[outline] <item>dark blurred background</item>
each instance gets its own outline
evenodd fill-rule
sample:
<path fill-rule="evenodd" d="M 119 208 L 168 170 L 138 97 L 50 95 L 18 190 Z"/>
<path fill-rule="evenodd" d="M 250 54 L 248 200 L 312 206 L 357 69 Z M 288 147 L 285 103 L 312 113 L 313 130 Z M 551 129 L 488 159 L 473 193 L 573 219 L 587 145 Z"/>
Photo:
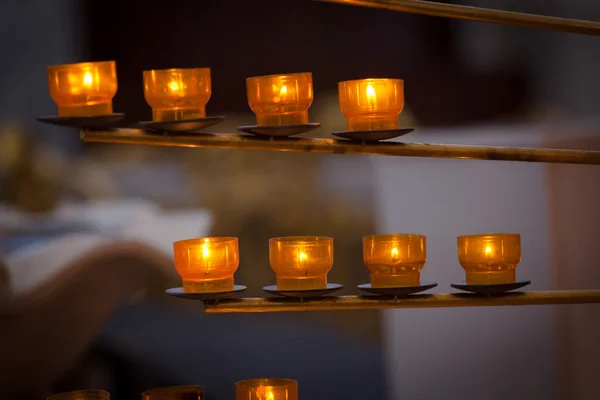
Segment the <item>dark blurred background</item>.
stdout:
<path fill-rule="evenodd" d="M 523 260 L 518 273 L 533 281 L 532 290 L 599 288 L 600 274 L 596 257 L 600 192 L 598 167 L 445 160 L 159 148 L 81 143 L 77 132 L 36 123 L 35 116 L 57 113 L 47 91 L 45 66 L 86 61 L 116 60 L 119 85 L 113 108 L 132 121 L 149 120 L 152 112 L 143 98 L 142 70 L 167 68 L 211 67 L 213 92 L 206 114 L 228 116 L 215 130 L 228 133 L 255 120 L 245 97 L 246 76 L 307 71 L 313 72 L 315 100 L 308 114 L 323 126 L 310 136 L 328 137 L 346 124 L 337 104 L 337 81 L 370 77 L 404 78 L 406 103 L 400 124 L 419 127 L 406 141 L 599 149 L 600 41 L 595 37 L 460 21 L 303 0 L 115 1 L 0 1 L 0 84 L 0 255 L 0 327 L 0 399 L 41 398 L 55 392 L 91 387 L 109 389 L 114 399 L 135 398 L 147 388 L 179 384 L 204 384 L 209 399 L 232 399 L 235 380 L 269 376 L 298 378 L 302 399 L 599 399 L 600 327 L 597 305 L 523 308 L 372 311 L 206 316 L 196 302 L 169 299 L 161 291 L 181 284 L 172 265 L 172 241 L 197 236 L 239 236 L 242 261 L 235 281 L 249 286 L 247 296 L 262 296 L 261 287 L 275 282 L 268 263 L 268 238 L 289 235 L 322 235 L 335 237 L 335 263 L 328 280 L 345 284 L 344 294 L 356 293 L 355 285 L 369 281 L 362 260 L 361 237 L 371 233 L 414 232 L 428 236 L 428 260 L 423 277 L 440 283 L 438 293 L 465 275 L 456 261 L 456 235 L 507 230 L 523 234 Z M 558 1 L 478 0 L 461 4 L 600 21 L 600 4 L 592 0 Z"/>

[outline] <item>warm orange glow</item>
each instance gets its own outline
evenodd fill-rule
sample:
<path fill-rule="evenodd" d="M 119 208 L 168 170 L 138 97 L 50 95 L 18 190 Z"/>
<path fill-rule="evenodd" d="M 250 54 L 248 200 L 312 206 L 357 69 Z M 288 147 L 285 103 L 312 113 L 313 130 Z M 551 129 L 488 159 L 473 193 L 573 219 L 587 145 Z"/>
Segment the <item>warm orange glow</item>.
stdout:
<path fill-rule="evenodd" d="M 238 247 L 238 239 L 232 237 L 192 239 L 174 242 L 174 252 L 175 266 L 182 279 L 185 292 L 213 292 L 233 290 L 234 286 L 233 274 L 237 269 L 239 264 Z"/>
<path fill-rule="evenodd" d="M 306 254 L 302 252 L 300 252 L 298 256 L 299 262 L 300 263 L 304 263 L 306 262 L 308 258 Z"/>
<path fill-rule="evenodd" d="M 169 89 L 173 92 L 179 91 L 179 84 L 177 82 L 173 81 L 171 81 L 168 85 Z"/>
<path fill-rule="evenodd" d="M 265 390 L 265 400 L 275 400 L 275 396 L 274 395 L 273 390 L 271 387 L 267 387 Z"/>
<path fill-rule="evenodd" d="M 420 272 L 426 261 L 426 240 L 425 236 L 414 234 L 386 234 L 367 236 L 363 238 L 363 254 L 364 262 L 371 274 L 371 287 L 392 287 L 415 286 L 420 284 Z"/>
<path fill-rule="evenodd" d="M 404 90 L 403 81 L 399 79 L 365 79 L 339 82 L 338 87 L 340 109 L 347 119 L 347 131 L 353 131 L 398 129 L 398 117 L 404 106 Z"/>
<path fill-rule="evenodd" d="M 236 382 L 236 400 L 298 400 L 298 386 L 296 381 L 289 379 L 270 378 L 268 379 L 255 379 Z"/>
<path fill-rule="evenodd" d="M 209 259 L 210 253 L 210 251 L 207 244 L 205 243 L 206 244 L 202 244 L 202 250 L 203 258 L 205 259 Z"/>
<path fill-rule="evenodd" d="M 489 257 L 491 257 L 493 250 L 491 246 L 489 245 L 488 244 L 485 248 L 485 255 Z"/>
<path fill-rule="evenodd" d="M 48 83 L 50 94 L 58 107 L 58 115 L 62 117 L 86 117 L 108 115 L 113 113 L 112 100 L 117 91 L 117 83 L 116 66 L 114 60 L 104 62 L 93 62 L 52 66 L 47 68 Z"/>
<path fill-rule="evenodd" d="M 466 272 L 466 280 L 468 284 L 491 284 L 510 283 L 515 282 L 516 278 L 515 270 L 521 259 L 520 242 L 520 234 L 487 234 L 485 235 L 471 235 L 458 237 L 458 254 L 459 262 Z"/>
<path fill-rule="evenodd" d="M 250 108 L 255 112 L 258 126 L 278 126 L 308 124 L 308 109 L 313 102 L 312 73 L 298 73 L 285 75 L 275 75 L 252 77 L 246 79 L 247 95 Z"/>
<path fill-rule="evenodd" d="M 327 287 L 327 275 L 333 264 L 333 239 L 324 237 L 309 237 L 286 237 L 270 239 L 269 248 L 270 261 L 271 267 L 276 274 L 278 290 L 300 289 L 318 289 Z"/>
<path fill-rule="evenodd" d="M 371 84 L 368 84 L 367 87 L 366 93 L 369 104 L 372 109 L 376 109 L 377 108 L 376 103 L 376 93 Z"/>
<path fill-rule="evenodd" d="M 83 86 L 87 87 L 87 88 L 91 87 L 93 82 L 92 75 L 88 72 L 86 72 L 84 76 L 83 82 Z"/>
<path fill-rule="evenodd" d="M 153 121 L 168 121 L 197 119 L 206 117 L 205 107 L 211 95 L 211 74 L 209 68 L 194 68 L 190 69 L 151 70 L 143 72 L 145 99 L 152 109 Z"/>

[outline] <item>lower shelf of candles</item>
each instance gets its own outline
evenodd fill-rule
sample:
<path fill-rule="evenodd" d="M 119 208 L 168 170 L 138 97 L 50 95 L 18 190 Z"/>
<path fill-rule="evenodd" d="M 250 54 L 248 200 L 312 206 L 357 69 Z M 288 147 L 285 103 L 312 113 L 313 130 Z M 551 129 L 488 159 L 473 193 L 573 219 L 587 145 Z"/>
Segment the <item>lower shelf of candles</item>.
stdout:
<path fill-rule="evenodd" d="M 300 152 L 417 157 L 512 161 L 600 165 L 600 151 L 498 147 L 388 142 L 363 142 L 344 140 L 305 138 L 273 138 L 255 137 L 243 135 L 202 133 L 204 134 L 175 133 L 163 134 L 136 129 L 91 130 L 86 129 L 81 131 L 80 138 L 86 142 L 111 143 L 182 147 L 211 148 Z"/>
<path fill-rule="evenodd" d="M 600 303 L 600 290 L 566 290 L 562 291 L 541 291 L 508 293 L 500 295 L 487 296 L 457 293 L 449 294 L 428 294 L 394 298 L 373 296 L 343 296 L 335 297 L 329 296 L 317 298 L 300 300 L 288 298 L 249 298 L 221 300 L 217 302 L 206 302 L 205 307 L 205 313 L 241 313 L 264 312 L 286 312 L 343 310 L 378 309 L 411 308 L 470 307 L 474 307 L 574 304 Z"/>

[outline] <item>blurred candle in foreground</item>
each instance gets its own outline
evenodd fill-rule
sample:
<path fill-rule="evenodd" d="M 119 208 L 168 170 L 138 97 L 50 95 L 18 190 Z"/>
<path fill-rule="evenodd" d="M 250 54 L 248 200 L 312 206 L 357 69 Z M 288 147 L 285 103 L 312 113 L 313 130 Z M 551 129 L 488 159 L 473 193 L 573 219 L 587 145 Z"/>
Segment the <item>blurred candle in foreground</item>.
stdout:
<path fill-rule="evenodd" d="M 466 270 L 466 284 L 495 284 L 514 283 L 516 279 L 515 270 L 521 259 L 520 238 L 520 234 L 483 234 L 481 235 L 475 235 L 461 236 L 457 238 L 458 250 L 458 258 L 461 265 Z"/>
<path fill-rule="evenodd" d="M 202 386 L 190 385 L 185 386 L 176 386 L 154 389 L 141 393 L 142 400 L 204 400 L 204 390 Z"/>
<path fill-rule="evenodd" d="M 371 79 L 367 79 L 338 82 L 338 92 L 340 109 L 347 119 L 347 131 L 387 130 L 398 129 L 398 117 L 404 106 L 404 81 L 399 79 Z"/>
<path fill-rule="evenodd" d="M 363 254 L 364 262 L 371 274 L 371 287 L 392 287 L 415 286 L 420 285 L 420 272 L 426 261 L 426 236 L 415 234 L 383 234 L 363 237 Z"/>
<path fill-rule="evenodd" d="M 108 392 L 101 390 L 78 390 L 80 391 L 65 392 L 57 394 L 51 396 L 46 400 L 110 400 L 110 395 Z"/>
<path fill-rule="evenodd" d="M 211 96 L 211 73 L 210 68 L 202 68 L 180 69 L 174 68 L 172 69 L 143 71 L 144 91 L 145 99 L 152 109 L 153 121 L 170 121 L 206 118 L 205 107 Z"/>
<path fill-rule="evenodd" d="M 294 236 L 288 237 L 271 238 L 269 244 L 269 251 L 270 265 L 276 276 L 278 290 L 298 290 L 323 289 L 327 287 L 327 274 L 333 264 L 333 239 L 328 237 L 308 236 Z"/>
<path fill-rule="evenodd" d="M 255 112 L 258 126 L 283 126 L 308 124 L 308 109 L 313 102 L 312 73 L 295 73 L 295 74 L 275 75 L 252 77 L 246 78 L 247 94 L 249 106 Z"/>
<path fill-rule="evenodd" d="M 235 288 L 233 276 L 239 265 L 238 248 L 238 239 L 234 237 L 209 237 L 178 241 L 173 244 L 175 267 L 178 273 L 182 277 L 184 292 L 189 293 L 216 292 L 231 291 Z"/>
<path fill-rule="evenodd" d="M 236 400 L 298 400 L 298 386 L 297 381 L 291 379 L 273 378 L 264 378 L 262 379 L 255 379 L 240 381 L 236 382 L 235 386 L 236 394 Z"/>
<path fill-rule="evenodd" d="M 114 61 L 107 61 L 103 62 L 90 62 L 50 66 L 46 69 L 50 94 L 58 108 L 58 117 L 87 117 L 109 115 L 113 113 L 112 100 L 117 91 L 117 82 L 116 65 Z"/>

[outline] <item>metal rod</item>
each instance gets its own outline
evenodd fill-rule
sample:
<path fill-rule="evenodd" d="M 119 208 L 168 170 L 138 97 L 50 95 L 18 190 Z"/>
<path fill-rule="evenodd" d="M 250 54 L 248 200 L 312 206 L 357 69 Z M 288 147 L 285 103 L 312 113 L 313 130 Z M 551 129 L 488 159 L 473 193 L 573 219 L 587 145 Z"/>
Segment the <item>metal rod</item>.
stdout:
<path fill-rule="evenodd" d="M 266 138 L 225 134 L 158 134 L 132 129 L 119 129 L 115 130 L 82 130 L 81 135 L 82 140 L 90 142 L 132 144 L 184 147 L 234 149 L 320 153 L 418 157 L 513 161 L 600 165 L 600 151 L 496 147 L 388 142 L 363 143 L 344 140 L 297 138 Z"/>
<path fill-rule="evenodd" d="M 539 15 L 482 8 L 417 0 L 391 0 L 379 1 L 357 0 L 318 0 L 316 1 L 344 4 L 403 12 L 441 17 L 451 18 L 527 27 L 539 29 L 550 30 L 591 35 L 600 35 L 600 23 L 591 21 L 561 18 Z"/>
<path fill-rule="evenodd" d="M 600 290 L 580 290 L 578 291 L 545 291 L 518 293 L 508 293 L 503 295 L 489 296 L 483 296 L 471 294 L 447 294 L 413 295 L 399 299 L 354 296 L 326 297 L 301 300 L 286 298 L 250 298 L 221 300 L 217 303 L 205 303 L 205 313 L 242 313 L 265 312 L 289 312 L 312 311 L 345 310 L 412 308 L 469 307 L 502 306 L 545 305 L 571 304 L 600 303 Z"/>

